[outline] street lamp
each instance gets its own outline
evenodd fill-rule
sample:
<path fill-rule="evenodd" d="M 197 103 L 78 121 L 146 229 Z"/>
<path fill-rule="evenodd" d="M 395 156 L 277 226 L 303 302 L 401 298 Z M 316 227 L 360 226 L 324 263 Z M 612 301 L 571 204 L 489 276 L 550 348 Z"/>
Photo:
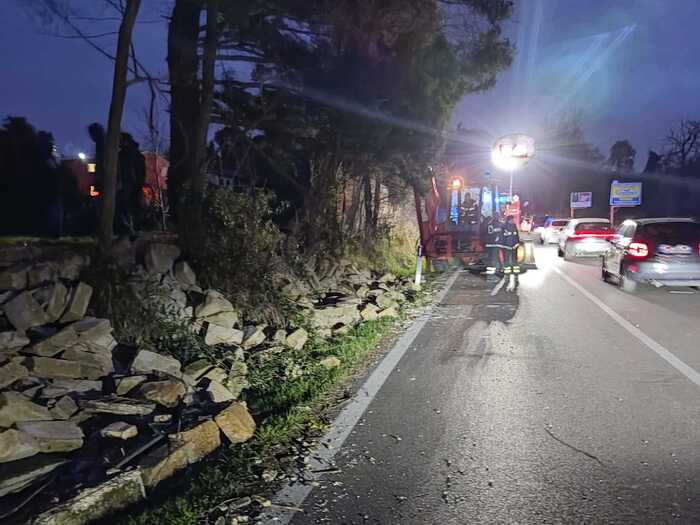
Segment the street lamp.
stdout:
<path fill-rule="evenodd" d="M 502 137 L 497 140 L 492 147 L 491 156 L 492 161 L 495 167 L 508 172 L 510 176 L 509 187 L 509 201 L 513 200 L 513 174 L 515 170 L 520 169 L 534 156 L 535 150 L 535 142 L 533 138 L 527 135 L 521 134 L 510 134 Z"/>
<path fill-rule="evenodd" d="M 81 161 L 85 162 L 87 158 L 87 155 L 85 153 L 81 152 L 79 154 L 78 152 L 78 157 Z"/>

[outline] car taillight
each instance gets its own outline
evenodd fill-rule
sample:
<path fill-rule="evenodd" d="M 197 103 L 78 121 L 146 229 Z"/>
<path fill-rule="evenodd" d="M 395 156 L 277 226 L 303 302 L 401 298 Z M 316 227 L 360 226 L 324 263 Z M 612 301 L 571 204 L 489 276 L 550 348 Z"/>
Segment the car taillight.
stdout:
<path fill-rule="evenodd" d="M 627 254 L 630 256 L 638 258 L 643 258 L 648 257 L 649 253 L 649 247 L 646 243 L 642 242 L 633 242 L 628 245 Z"/>

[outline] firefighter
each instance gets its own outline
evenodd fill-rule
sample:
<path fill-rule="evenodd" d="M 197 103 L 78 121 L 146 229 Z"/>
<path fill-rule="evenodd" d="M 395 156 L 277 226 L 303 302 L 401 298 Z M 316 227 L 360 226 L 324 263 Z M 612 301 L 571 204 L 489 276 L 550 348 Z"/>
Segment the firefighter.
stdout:
<path fill-rule="evenodd" d="M 488 261 L 486 271 L 486 275 L 494 275 L 497 271 L 500 265 L 499 256 L 499 252 L 502 246 L 503 223 L 502 225 L 499 215 L 495 213 L 492 218 L 488 218 L 485 222 L 485 244 L 487 252 Z"/>
<path fill-rule="evenodd" d="M 504 274 L 520 274 L 520 268 L 517 262 L 517 252 L 520 240 L 518 230 L 513 215 L 507 217 L 506 222 L 503 228 L 501 243 L 503 247 L 505 254 Z"/>

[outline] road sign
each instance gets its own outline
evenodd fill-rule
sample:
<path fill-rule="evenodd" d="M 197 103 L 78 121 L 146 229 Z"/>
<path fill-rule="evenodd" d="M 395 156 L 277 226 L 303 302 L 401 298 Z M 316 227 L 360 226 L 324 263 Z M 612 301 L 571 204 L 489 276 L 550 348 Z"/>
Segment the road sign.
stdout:
<path fill-rule="evenodd" d="M 571 192 L 570 195 L 570 209 L 588 208 L 592 208 L 592 192 Z"/>
<path fill-rule="evenodd" d="M 623 182 L 613 181 L 611 185 L 610 198 L 610 206 L 620 207 L 639 206 L 642 202 L 642 182 Z"/>

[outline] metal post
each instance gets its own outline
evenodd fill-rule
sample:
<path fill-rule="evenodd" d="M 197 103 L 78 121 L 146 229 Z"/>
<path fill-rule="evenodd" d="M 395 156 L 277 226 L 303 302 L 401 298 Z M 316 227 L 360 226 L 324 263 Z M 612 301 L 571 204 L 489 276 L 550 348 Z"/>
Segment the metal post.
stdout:
<path fill-rule="evenodd" d="M 513 192 L 513 177 L 514 171 L 512 168 L 510 171 L 509 190 L 509 203 L 512 202 Z"/>
<path fill-rule="evenodd" d="M 417 254 L 416 267 L 415 278 L 414 282 L 415 286 L 419 288 L 421 286 L 422 274 L 422 244 L 418 244 Z"/>

